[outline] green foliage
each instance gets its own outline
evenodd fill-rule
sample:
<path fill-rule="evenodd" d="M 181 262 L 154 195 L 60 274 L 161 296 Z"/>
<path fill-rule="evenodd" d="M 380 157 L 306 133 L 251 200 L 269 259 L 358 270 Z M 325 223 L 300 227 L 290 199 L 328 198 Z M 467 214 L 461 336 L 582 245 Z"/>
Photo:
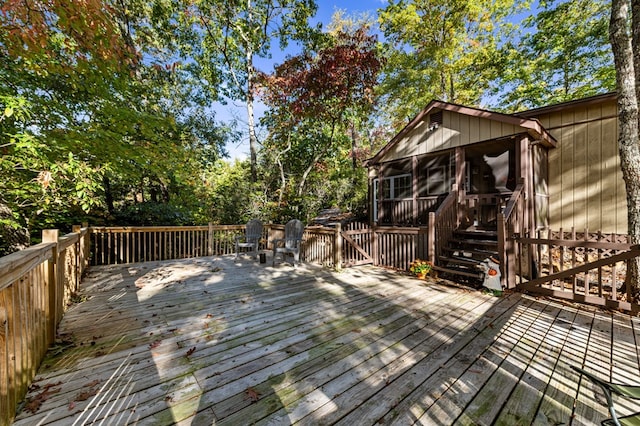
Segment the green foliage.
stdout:
<path fill-rule="evenodd" d="M 262 182 L 256 183 L 251 182 L 249 169 L 246 161 L 239 161 L 231 162 L 219 160 L 203 171 L 204 186 L 200 187 L 197 194 L 200 204 L 195 217 L 197 222 L 202 223 L 211 222 L 217 224 L 236 224 L 245 223 L 254 217 L 265 221 L 275 220 L 273 205 L 268 202 L 268 190 Z"/>
<path fill-rule="evenodd" d="M 265 180 L 272 183 L 271 191 L 277 195 L 277 204 L 281 210 L 281 217 L 290 215 L 307 219 L 311 218 L 322 208 L 337 205 L 344 209 L 357 208 L 351 200 L 358 194 L 366 193 L 366 179 L 357 156 L 368 143 L 366 129 L 374 127 L 371 120 L 375 99 L 374 89 L 382 63 L 376 48 L 376 37 L 369 34 L 369 26 L 366 24 L 347 33 L 337 30 L 327 35 L 311 49 L 290 58 L 276 68 L 273 74 L 262 76 L 262 99 L 270 108 L 262 122 L 271 132 L 264 144 L 263 156 Z M 279 168 L 267 167 L 275 163 Z"/>
<path fill-rule="evenodd" d="M 154 202 L 145 202 L 126 205 L 114 215 L 114 224 L 121 226 L 141 226 L 164 225 L 168 226 L 189 225 L 193 225 L 194 222 L 190 211 L 180 206 L 176 206 L 171 204 Z"/>
<path fill-rule="evenodd" d="M 23 2 L 12 2 L 5 7 L 0 20 L 0 51 L 0 204 L 10 212 L 2 219 L 11 226 L 37 229 L 41 226 L 66 223 L 66 218 L 80 212 L 109 220 L 108 215 L 127 205 L 153 200 L 154 191 L 162 193 L 161 202 L 168 205 L 173 198 L 187 206 L 197 205 L 194 192 L 200 167 L 218 159 L 230 130 L 219 127 L 205 107 L 211 99 L 199 90 L 200 82 L 189 69 L 174 60 L 155 26 L 151 5 L 141 0 L 113 3 L 107 0 L 77 3 L 59 0 L 35 4 L 33 8 Z M 24 31 L 17 31 L 18 23 Z"/>
<path fill-rule="evenodd" d="M 608 23 L 609 19 L 610 2 L 606 0 L 568 0 L 566 1 L 543 1 L 539 3 L 540 10 L 524 20 L 522 29 L 513 35 L 514 40 L 504 44 L 501 54 L 505 59 L 498 78 L 494 83 L 494 92 L 502 108 L 511 111 L 537 107 L 585 97 L 614 90 L 615 86 L 615 74 L 612 55 L 609 43 Z"/>
<path fill-rule="evenodd" d="M 367 174 L 361 163 L 391 138 L 393 131 L 434 98 L 471 105 L 490 102 L 509 110 L 528 108 L 613 90 L 614 74 L 608 43 L 608 1 L 564 0 L 539 2 L 539 12 L 527 18 L 521 28 L 510 22 L 529 5 L 523 0 L 394 0 L 379 12 L 378 21 L 386 43 L 378 43 L 368 16 L 350 17 L 337 12 L 327 34 L 310 27 L 308 20 L 317 11 L 314 0 L 292 1 L 140 0 L 53 0 L 45 2 L 13 1 L 3 5 L 0 20 L 0 227 L 18 240 L 30 231 L 52 226 L 68 230 L 73 223 L 132 224 L 243 223 L 254 217 L 281 223 L 291 218 L 311 219 L 321 209 L 334 206 L 360 214 L 367 207 Z M 244 136 L 232 126 L 218 123 L 210 107 L 212 100 L 251 102 L 256 95 L 269 107 L 262 122 L 268 134 L 254 160 L 257 138 L 249 118 L 250 161 L 231 163 L 221 161 L 226 141 Z M 257 59 L 269 60 L 272 52 L 293 42 L 304 44 L 302 53 L 290 56 L 269 75 L 259 75 L 253 63 Z M 382 120 L 391 116 L 392 127 Z"/>
<path fill-rule="evenodd" d="M 405 121 L 412 117 L 433 99 L 472 105 L 478 105 L 495 75 L 496 66 L 499 61 L 498 46 L 506 15 L 519 11 L 519 5 L 513 0 L 490 1 L 486 0 L 397 0 L 389 3 L 387 7 L 379 12 L 379 22 L 385 37 L 385 54 L 388 59 L 384 72 L 384 78 L 379 90 L 384 96 L 389 115 L 396 120 Z"/>

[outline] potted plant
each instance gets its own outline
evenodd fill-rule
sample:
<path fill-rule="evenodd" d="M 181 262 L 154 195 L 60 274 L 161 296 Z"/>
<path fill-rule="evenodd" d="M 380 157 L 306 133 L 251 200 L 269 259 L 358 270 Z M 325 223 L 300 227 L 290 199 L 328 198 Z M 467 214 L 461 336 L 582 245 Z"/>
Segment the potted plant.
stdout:
<path fill-rule="evenodd" d="M 419 259 L 415 259 L 414 261 L 410 263 L 410 269 L 409 267 L 410 272 L 414 274 L 418 279 L 424 279 L 431 269 L 433 265 L 428 261 Z"/>

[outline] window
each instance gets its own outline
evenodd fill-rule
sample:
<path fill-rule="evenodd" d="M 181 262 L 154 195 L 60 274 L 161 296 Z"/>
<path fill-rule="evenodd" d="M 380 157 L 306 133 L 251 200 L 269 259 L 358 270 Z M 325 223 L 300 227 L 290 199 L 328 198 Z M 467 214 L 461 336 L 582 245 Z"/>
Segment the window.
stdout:
<path fill-rule="evenodd" d="M 382 180 L 382 199 L 386 200 L 411 199 L 413 193 L 412 188 L 413 182 L 411 174 L 405 174 L 396 176 L 384 177 Z M 374 220 L 377 221 L 378 215 L 379 187 L 379 180 L 374 178 L 373 185 L 373 206 Z"/>
<path fill-rule="evenodd" d="M 410 174 L 401 175 L 382 178 L 382 195 L 384 200 L 395 199 L 405 199 L 412 198 L 412 179 Z M 378 192 L 377 190 L 378 186 L 378 179 L 374 179 L 374 186 L 375 190 L 374 194 L 377 198 Z"/>

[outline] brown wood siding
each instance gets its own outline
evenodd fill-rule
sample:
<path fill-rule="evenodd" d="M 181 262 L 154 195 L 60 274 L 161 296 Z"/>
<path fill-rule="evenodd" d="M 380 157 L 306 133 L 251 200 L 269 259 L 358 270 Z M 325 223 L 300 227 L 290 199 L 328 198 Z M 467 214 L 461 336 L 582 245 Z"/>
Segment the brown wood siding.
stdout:
<path fill-rule="evenodd" d="M 555 111 L 536 117 L 542 124 L 558 141 L 558 148 L 549 150 L 549 194 L 550 226 L 554 228 L 602 230 L 603 232 L 625 234 L 627 230 L 626 211 L 626 195 L 619 164 L 617 141 L 617 131 L 616 104 L 614 99 L 597 104 L 583 105 L 578 104 L 560 111 Z"/>

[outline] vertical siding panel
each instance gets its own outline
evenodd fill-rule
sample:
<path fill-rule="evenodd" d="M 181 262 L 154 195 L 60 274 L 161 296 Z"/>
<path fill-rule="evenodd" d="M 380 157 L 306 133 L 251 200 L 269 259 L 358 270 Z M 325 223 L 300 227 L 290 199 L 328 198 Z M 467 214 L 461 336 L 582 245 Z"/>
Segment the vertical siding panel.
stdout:
<path fill-rule="evenodd" d="M 574 194 L 576 181 L 574 177 L 575 155 L 575 146 L 571 127 L 563 127 L 561 139 L 561 147 L 563 159 L 562 164 L 562 184 L 563 192 L 562 196 L 563 202 L 563 224 L 565 223 L 571 227 L 574 226 L 574 222 L 576 215 L 574 204 Z M 573 112 L 570 111 L 561 113 L 561 120 L 563 125 L 569 124 L 573 122 Z"/>
<path fill-rule="evenodd" d="M 549 193 L 550 227 L 555 228 L 562 226 L 563 213 L 562 182 L 562 141 L 561 137 L 562 135 L 561 129 L 556 129 L 560 124 L 560 114 L 556 114 L 545 117 L 545 121 L 555 139 L 558 141 L 557 147 L 549 151 Z"/>
<path fill-rule="evenodd" d="M 480 119 L 477 117 L 470 116 L 469 119 L 469 139 L 470 137 L 469 143 L 471 143 L 476 142 L 480 140 Z"/>
<path fill-rule="evenodd" d="M 545 114 L 538 117 L 536 117 L 540 122 L 542 125 L 544 127 L 548 129 L 551 128 L 550 121 L 550 116 L 549 114 Z"/>
<path fill-rule="evenodd" d="M 470 117 L 466 115 L 459 115 L 459 128 L 460 132 L 459 137 L 459 144 L 464 145 L 469 144 L 470 140 Z"/>
<path fill-rule="evenodd" d="M 626 233 L 626 229 L 622 229 L 617 223 L 618 211 L 618 196 L 617 192 L 624 192 L 619 162 L 619 152 L 617 146 L 617 124 L 615 118 L 607 118 L 602 120 L 602 130 L 601 135 L 602 141 L 607 141 L 607 143 L 601 143 L 602 147 L 602 192 L 603 198 L 602 202 L 603 228 L 608 232 L 611 230 Z M 602 116 L 606 117 L 616 114 L 616 107 L 612 104 L 602 106 Z M 626 210 L 626 201 L 624 207 Z"/>
<path fill-rule="evenodd" d="M 491 122 L 485 119 L 479 119 L 479 140 L 487 140 L 491 138 Z"/>
<path fill-rule="evenodd" d="M 443 111 L 443 124 L 438 129 L 431 133 L 430 134 L 428 147 L 427 145 L 428 153 L 438 149 L 443 146 L 444 142 L 444 129 L 447 125 L 447 121 L 445 111 Z M 428 127 L 428 120 L 425 124 L 425 128 Z M 432 111 L 437 113 L 437 110 Z"/>
<path fill-rule="evenodd" d="M 587 226 L 587 219 L 586 215 L 587 207 L 587 180 L 588 176 L 587 147 L 587 125 L 583 123 L 572 126 L 573 137 L 575 149 L 574 179 L 576 184 L 574 198 L 574 207 L 576 215 L 576 219 L 574 222 L 574 228 L 583 229 Z M 579 109 L 575 111 L 574 118 L 575 122 L 585 121 L 586 117 L 586 109 Z"/>
<path fill-rule="evenodd" d="M 502 136 L 502 123 L 501 123 L 497 121 L 491 120 L 489 121 L 490 125 L 490 134 L 491 138 L 497 138 L 501 136 Z"/>
<path fill-rule="evenodd" d="M 598 120 L 601 116 L 601 110 L 600 106 L 593 106 L 588 109 L 587 114 L 587 119 L 596 121 L 590 121 L 587 126 L 588 132 L 587 138 L 588 142 L 587 163 L 588 161 L 588 176 L 587 180 L 588 192 L 587 227 L 594 230 L 601 230 L 603 225 L 602 220 L 602 168 L 603 166 L 601 154 L 602 144 L 602 122 Z"/>
<path fill-rule="evenodd" d="M 459 113 L 450 113 L 450 129 L 452 129 L 450 136 L 450 140 L 449 147 L 455 147 L 460 146 L 461 142 L 460 137 L 460 125 L 461 119 Z"/>
<path fill-rule="evenodd" d="M 443 111 L 443 125 L 439 128 L 443 130 L 441 130 L 442 138 L 441 143 L 439 147 L 441 149 L 446 149 L 451 147 L 451 138 L 452 136 L 451 125 L 453 113 L 449 111 Z"/>

